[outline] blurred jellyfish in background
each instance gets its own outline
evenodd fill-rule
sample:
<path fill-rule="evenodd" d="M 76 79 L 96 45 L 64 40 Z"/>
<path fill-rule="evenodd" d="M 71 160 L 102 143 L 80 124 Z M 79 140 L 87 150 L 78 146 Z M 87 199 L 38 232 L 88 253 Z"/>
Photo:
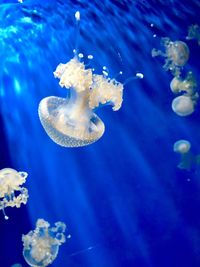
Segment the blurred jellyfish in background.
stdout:
<path fill-rule="evenodd" d="M 197 102 L 199 95 L 197 91 L 197 85 L 195 77 L 194 77 L 192 71 L 188 72 L 185 79 L 183 79 L 179 76 L 175 76 L 172 80 L 170 84 L 171 91 L 175 94 L 182 93 L 183 93 L 183 95 L 176 97 L 172 102 L 172 109 L 177 115 L 182 116 L 187 116 L 193 113 L 195 109 L 195 106 Z"/>
<path fill-rule="evenodd" d="M 200 154 L 196 155 L 193 154 L 190 149 L 191 149 L 191 145 L 189 141 L 185 140 L 179 140 L 175 142 L 173 148 L 174 152 L 175 152 L 181 155 L 181 159 L 179 164 L 176 166 L 181 169 L 188 170 L 188 171 L 192 169 L 192 168 L 196 168 L 200 163 Z"/>
<path fill-rule="evenodd" d="M 200 28 L 198 24 L 193 24 L 189 26 L 188 30 L 188 34 L 186 38 L 188 40 L 193 40 L 191 39 L 197 40 L 199 46 L 200 44 Z"/>
<path fill-rule="evenodd" d="M 35 230 L 31 231 L 27 235 L 22 235 L 23 246 L 23 254 L 24 258 L 29 265 L 33 267 L 37 267 L 39 266 L 43 267 L 47 266 L 53 262 L 58 255 L 59 247 L 61 244 L 65 242 L 65 237 L 64 233 L 66 229 L 66 225 L 62 222 L 56 222 L 54 227 L 50 227 L 49 223 L 43 219 L 37 219 L 36 226 Z"/>
<path fill-rule="evenodd" d="M 15 207 L 19 208 L 23 202 L 24 205 L 25 204 L 27 203 L 28 195 L 28 190 L 25 188 L 20 186 L 25 183 L 28 175 L 26 172 L 17 172 L 16 170 L 9 168 L 5 168 L 1 170 L 0 171 L 0 210 L 2 210 L 4 214 L 4 218 L 7 219 L 10 217 L 6 216 L 4 208 L 9 207 Z"/>
<path fill-rule="evenodd" d="M 14 264 L 10 267 L 22 267 L 22 265 L 18 263 Z"/>
<path fill-rule="evenodd" d="M 181 72 L 182 67 L 186 64 L 189 58 L 189 53 L 190 55 L 189 49 L 186 43 L 182 41 L 171 41 L 170 38 L 166 37 L 161 39 L 161 43 L 164 47 L 164 52 L 160 50 L 153 48 L 152 53 L 152 57 L 161 56 L 165 58 L 165 63 L 163 67 L 166 71 L 169 69 L 174 76 L 179 76 Z"/>

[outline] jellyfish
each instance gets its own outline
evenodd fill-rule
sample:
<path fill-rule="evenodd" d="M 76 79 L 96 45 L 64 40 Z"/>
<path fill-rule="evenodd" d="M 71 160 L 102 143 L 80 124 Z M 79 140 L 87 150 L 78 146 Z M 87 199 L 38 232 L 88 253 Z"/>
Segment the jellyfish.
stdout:
<path fill-rule="evenodd" d="M 93 143 L 102 137 L 105 127 L 103 121 L 93 112 L 99 105 L 112 104 L 114 112 L 115 111 L 119 110 L 122 104 L 123 90 L 123 84 L 113 79 L 108 78 L 105 74 L 101 75 L 93 74 L 93 69 L 86 69 L 84 63 L 75 55 L 70 61 L 65 64 L 60 63 L 57 67 L 54 73 L 55 78 L 59 79 L 59 85 L 67 89 L 68 90 L 68 94 L 66 98 L 51 96 L 42 99 L 39 105 L 38 112 L 41 123 L 46 132 L 53 141 L 58 144 L 65 147 L 76 147 L 85 146 Z"/>
<path fill-rule="evenodd" d="M 169 70 L 171 71 L 174 76 L 179 76 L 181 68 L 186 64 L 189 58 L 189 49 L 186 43 L 182 41 L 176 40 L 178 41 L 172 41 L 167 37 L 161 39 L 161 42 L 164 47 L 165 51 L 157 50 L 154 48 L 153 47 L 152 53 L 152 57 L 161 56 L 163 56 L 165 59 L 165 63 L 163 67 L 166 71 Z"/>
<path fill-rule="evenodd" d="M 194 111 L 194 107 L 196 103 L 190 96 L 185 95 L 181 95 L 173 99 L 172 104 L 172 109 L 177 115 L 182 116 L 186 116 L 191 115 Z"/>
<path fill-rule="evenodd" d="M 186 38 L 187 40 L 191 40 L 193 39 L 197 40 L 199 46 L 200 44 L 200 28 L 198 24 L 193 24 L 189 26 L 188 31 L 188 36 Z"/>
<path fill-rule="evenodd" d="M 18 263 L 14 264 L 10 267 L 22 267 L 22 265 Z"/>
<path fill-rule="evenodd" d="M 173 146 L 173 148 L 174 152 L 179 154 L 181 155 L 181 159 L 180 162 L 177 167 L 181 169 L 190 170 L 193 168 L 197 169 L 196 168 L 199 164 L 200 166 L 200 154 L 196 155 L 194 155 L 191 151 L 191 145 L 189 141 L 182 139 L 177 141 L 176 141 Z"/>
<path fill-rule="evenodd" d="M 22 184 L 24 184 L 28 175 L 26 172 L 17 172 L 16 170 L 9 168 L 5 168 L 1 170 L 0 171 L 0 210 L 2 210 L 4 215 L 4 218 L 7 219 L 10 217 L 6 216 L 4 208 L 9 207 L 15 207 L 19 208 L 23 202 L 23 204 L 27 204 L 28 195 L 28 191 L 25 187 L 21 187 Z"/>
<path fill-rule="evenodd" d="M 36 226 L 35 230 L 31 231 L 27 235 L 22 235 L 23 247 L 23 255 L 27 263 L 32 267 L 36 267 L 40 266 L 43 267 L 47 266 L 53 262 L 58 255 L 59 247 L 61 244 L 65 242 L 65 237 L 64 233 L 66 229 L 65 223 L 61 222 L 56 222 L 54 227 L 50 227 L 49 223 L 43 219 L 37 219 Z"/>
<path fill-rule="evenodd" d="M 176 94 L 179 93 L 183 93 L 191 96 L 195 94 L 196 93 L 196 89 L 197 85 L 196 80 L 192 72 L 190 70 L 187 74 L 185 79 L 183 79 L 179 76 L 175 76 L 172 80 L 170 84 L 171 91 Z"/>

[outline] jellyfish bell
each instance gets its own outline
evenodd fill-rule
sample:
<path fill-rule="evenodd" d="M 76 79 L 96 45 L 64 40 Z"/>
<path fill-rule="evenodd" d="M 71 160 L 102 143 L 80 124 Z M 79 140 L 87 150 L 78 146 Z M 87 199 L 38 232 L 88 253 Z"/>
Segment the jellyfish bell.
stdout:
<path fill-rule="evenodd" d="M 175 42 L 170 41 L 167 47 L 167 48 L 166 52 L 168 57 L 172 60 L 174 64 L 181 67 L 185 65 L 189 58 L 189 49 L 186 43 L 182 41 L 173 41 Z"/>
<path fill-rule="evenodd" d="M 191 145 L 189 141 L 182 139 L 183 140 L 179 140 L 175 142 L 173 148 L 174 152 L 182 154 L 188 153 L 190 151 Z"/>
<path fill-rule="evenodd" d="M 172 102 L 172 109 L 177 115 L 182 116 L 187 116 L 193 113 L 194 112 L 194 108 L 195 102 L 190 96 L 184 95 L 183 95 L 176 97 Z"/>
<path fill-rule="evenodd" d="M 85 110 L 81 115 L 81 109 L 79 112 L 77 109 L 76 103 L 72 103 L 66 99 L 59 97 L 50 96 L 45 98 L 40 102 L 38 111 L 40 120 L 46 132 L 53 141 L 59 145 L 65 147 L 78 147 L 88 145 L 93 143 L 97 141 L 103 134 L 105 129 L 104 124 L 98 116 L 94 113 L 89 110 Z"/>

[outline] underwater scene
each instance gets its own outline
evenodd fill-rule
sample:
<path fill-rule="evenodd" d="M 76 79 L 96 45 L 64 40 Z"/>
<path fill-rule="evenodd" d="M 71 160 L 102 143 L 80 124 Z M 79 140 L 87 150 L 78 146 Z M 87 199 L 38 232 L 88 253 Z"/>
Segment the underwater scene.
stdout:
<path fill-rule="evenodd" d="M 54 0 L 0 0 L 0 196 L 0 267 L 169 267 L 200 267 L 200 261 L 200 0 L 194 0 Z"/>

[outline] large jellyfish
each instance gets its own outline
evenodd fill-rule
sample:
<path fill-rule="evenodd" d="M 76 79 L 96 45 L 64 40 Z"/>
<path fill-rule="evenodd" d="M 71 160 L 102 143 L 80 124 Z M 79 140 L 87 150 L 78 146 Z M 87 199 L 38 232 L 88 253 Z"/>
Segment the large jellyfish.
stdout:
<path fill-rule="evenodd" d="M 30 266 L 35 267 L 43 267 L 47 266 L 53 262 L 57 256 L 59 249 L 60 245 L 65 242 L 65 237 L 64 233 L 67 226 L 62 222 L 56 222 L 54 227 L 50 227 L 49 223 L 43 219 L 38 219 L 36 223 L 36 229 L 32 231 L 25 235 L 22 235 L 23 246 L 23 255 L 26 261 Z"/>
<path fill-rule="evenodd" d="M 173 151 L 181 155 L 181 159 L 179 165 L 178 163 L 178 168 L 188 170 L 188 171 L 192 169 L 192 168 L 196 169 L 197 166 L 200 165 L 200 154 L 198 154 L 196 155 L 191 152 L 191 145 L 189 141 L 183 139 L 176 141 L 173 146 Z"/>
<path fill-rule="evenodd" d="M 170 84 L 171 91 L 175 94 L 179 93 L 183 93 L 183 95 L 176 97 L 172 102 L 172 109 L 177 115 L 182 116 L 187 116 L 193 113 L 194 112 L 196 103 L 198 99 L 199 95 L 196 89 L 197 87 L 196 80 L 193 75 L 191 71 L 189 72 L 188 72 L 185 79 L 180 78 L 180 76 L 175 76 L 172 80 Z"/>
<path fill-rule="evenodd" d="M 165 51 L 157 50 L 154 48 L 153 47 L 152 53 L 152 57 L 161 56 L 163 56 L 165 58 L 165 62 L 164 66 L 163 66 L 165 70 L 170 70 L 174 76 L 176 76 L 180 75 L 180 71 L 182 67 L 186 64 L 189 58 L 189 49 L 186 43 L 182 41 L 176 40 L 178 41 L 172 41 L 167 37 L 161 39 L 161 42 L 164 47 Z"/>
<path fill-rule="evenodd" d="M 0 171 L 0 210 L 2 210 L 4 214 L 4 218 L 7 219 L 9 218 L 5 213 L 4 209 L 7 207 L 15 207 L 19 208 L 23 202 L 24 205 L 25 204 L 27 203 L 28 195 L 28 190 L 20 185 L 24 184 L 28 175 L 26 172 L 17 172 L 16 170 L 9 168 L 5 168 L 1 170 Z"/>
<path fill-rule="evenodd" d="M 79 60 L 78 56 L 76 56 L 65 64 L 59 64 L 54 72 L 54 76 L 60 79 L 59 85 L 68 89 L 70 94 L 65 98 L 57 97 L 53 96 L 47 97 L 41 100 L 38 111 L 40 120 L 46 132 L 53 141 L 58 144 L 65 147 L 78 147 L 88 145 L 98 140 L 103 135 L 105 127 L 103 121 L 92 111 L 101 104 L 109 103 L 113 105 L 113 111 L 120 109 L 122 103 L 123 89 L 123 84 L 119 83 L 115 79 L 111 79 L 104 75 L 93 74 L 92 69 L 86 69 L 84 63 Z"/>
<path fill-rule="evenodd" d="M 200 44 L 200 28 L 198 24 L 193 24 L 189 26 L 188 31 L 188 36 L 186 38 L 187 40 L 191 40 L 193 39 L 197 40 L 199 46 Z"/>

